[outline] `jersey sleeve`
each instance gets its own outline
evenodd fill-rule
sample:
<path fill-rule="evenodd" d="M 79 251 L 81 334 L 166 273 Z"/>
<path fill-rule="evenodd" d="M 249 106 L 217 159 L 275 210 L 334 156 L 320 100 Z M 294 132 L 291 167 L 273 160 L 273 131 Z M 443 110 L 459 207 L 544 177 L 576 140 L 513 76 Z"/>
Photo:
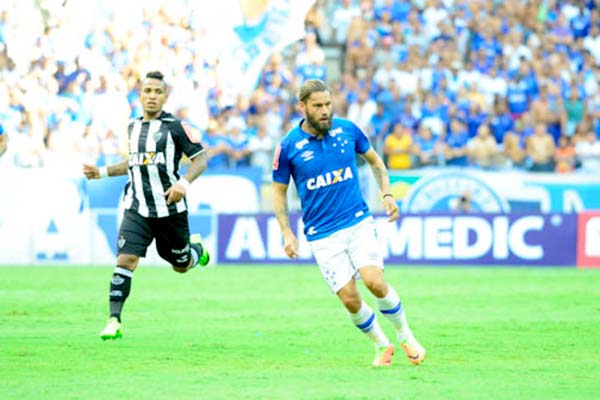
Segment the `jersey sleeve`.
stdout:
<path fill-rule="evenodd" d="M 180 121 L 175 121 L 171 123 L 171 131 L 176 145 L 180 147 L 186 156 L 191 159 L 202 152 L 204 148 L 200 142 L 200 132 L 194 129 L 184 122 Z"/>
<path fill-rule="evenodd" d="M 275 150 L 272 168 L 272 177 L 274 182 L 285 184 L 289 184 L 291 174 L 290 171 L 290 167 L 287 155 L 286 147 L 284 143 L 279 143 Z"/>
<path fill-rule="evenodd" d="M 367 136 L 362 129 L 355 124 L 351 122 L 352 127 L 352 131 L 354 136 L 355 142 L 355 151 L 360 154 L 366 153 L 371 147 L 370 142 Z"/>

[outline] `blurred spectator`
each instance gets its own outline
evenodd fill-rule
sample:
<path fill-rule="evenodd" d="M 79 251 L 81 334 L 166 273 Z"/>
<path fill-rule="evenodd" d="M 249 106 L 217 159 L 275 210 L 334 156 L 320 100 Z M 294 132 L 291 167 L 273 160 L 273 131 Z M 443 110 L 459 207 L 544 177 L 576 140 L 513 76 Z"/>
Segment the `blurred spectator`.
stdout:
<path fill-rule="evenodd" d="M 532 102 L 531 111 L 533 120 L 537 123 L 542 123 L 546 125 L 548 131 L 553 137 L 556 143 L 564 130 L 561 126 L 563 118 L 563 101 L 558 88 L 556 85 L 551 83 L 540 87 L 540 92 L 539 97 Z"/>
<path fill-rule="evenodd" d="M 560 173 L 564 173 L 571 172 L 575 169 L 576 161 L 575 147 L 571 144 L 571 138 L 568 136 L 561 136 L 559 139 L 557 148 L 556 148 L 554 156 L 555 168 L 556 172 Z"/>
<path fill-rule="evenodd" d="M 271 170 L 273 155 L 275 144 L 274 140 L 269 136 L 266 128 L 264 119 L 259 119 L 256 123 L 257 128 L 255 136 L 250 137 L 248 145 L 248 149 L 250 152 L 250 166 L 261 168 L 265 176 L 268 176 Z"/>
<path fill-rule="evenodd" d="M 393 127 L 392 133 L 386 137 L 383 149 L 383 153 L 386 157 L 387 163 L 387 167 L 392 170 L 403 170 L 411 168 L 412 164 L 411 160 L 412 140 L 412 130 L 397 123 Z"/>
<path fill-rule="evenodd" d="M 366 129 L 377 110 L 377 104 L 370 96 L 368 91 L 364 88 L 359 90 L 358 98 L 349 105 L 347 116 L 348 119 L 356 124 L 362 129 Z"/>
<path fill-rule="evenodd" d="M 349 43 L 347 51 L 345 69 L 354 73 L 360 70 L 364 71 L 368 70 L 373 59 L 374 55 L 374 48 L 368 37 L 364 34 L 356 40 Z M 392 39 L 386 40 L 388 43 Z"/>
<path fill-rule="evenodd" d="M 96 135 L 99 139 L 99 149 L 100 153 L 98 163 L 99 166 L 116 164 L 121 161 L 125 152 L 121 148 L 119 139 L 111 129 L 103 133 L 96 133 Z M 89 130 L 90 136 L 92 136 L 92 132 L 98 130 L 93 125 L 89 125 Z"/>
<path fill-rule="evenodd" d="M 496 163 L 497 149 L 497 144 L 491 133 L 489 126 L 484 124 L 485 125 L 480 125 L 477 131 L 477 135 L 468 141 L 467 145 L 470 164 L 484 169 L 488 169 L 494 167 Z"/>
<path fill-rule="evenodd" d="M 590 130 L 586 134 L 584 139 L 577 142 L 575 149 L 577 159 L 581 166 L 580 170 L 584 172 L 592 172 L 596 173 L 600 172 L 600 143 L 595 132 Z"/>
<path fill-rule="evenodd" d="M 504 142 L 504 138 L 507 133 L 513 130 L 515 125 L 514 121 L 508 111 L 506 100 L 502 99 L 497 99 L 495 104 L 493 113 L 491 114 L 490 125 L 493 135 L 495 139 L 498 144 L 502 144 Z"/>
<path fill-rule="evenodd" d="M 585 109 L 583 100 L 581 96 L 578 88 L 574 86 L 571 88 L 569 98 L 564 101 L 564 111 L 563 130 L 567 136 L 572 136 L 574 133 L 577 125 L 583 121 Z"/>
<path fill-rule="evenodd" d="M 443 165 L 444 160 L 440 160 L 444 157 L 443 153 L 444 149 L 443 143 L 435 138 L 432 133 L 430 128 L 422 124 L 419 127 L 412 149 L 413 158 L 417 167 L 439 166 Z"/>
<path fill-rule="evenodd" d="M 450 127 L 445 144 L 445 159 L 446 165 L 450 166 L 463 167 L 468 165 L 468 150 L 467 145 L 469 138 L 468 132 L 464 124 L 459 119 L 453 119 L 450 123 Z"/>
<path fill-rule="evenodd" d="M 322 0 L 317 0 L 307 13 L 305 20 L 305 26 L 307 31 L 311 31 L 315 33 L 317 43 L 320 45 L 324 44 L 321 31 L 322 31 L 324 25 L 323 23 L 325 19 L 324 15 L 322 11 Z"/>
<path fill-rule="evenodd" d="M 384 106 L 381 102 L 377 104 L 377 109 L 371 118 L 365 130 L 366 133 L 368 134 L 375 149 L 381 154 L 383 147 L 383 142 L 386 136 L 390 133 L 392 122 L 392 116 L 385 110 Z"/>
<path fill-rule="evenodd" d="M 335 33 L 335 42 L 344 48 L 350 25 L 352 18 L 359 17 L 361 13 L 360 9 L 352 4 L 352 0 L 341 0 L 341 4 L 335 8 L 331 22 L 333 28 Z"/>
<path fill-rule="evenodd" d="M 534 135 L 529 136 L 526 142 L 526 151 L 531 163 L 529 170 L 533 172 L 549 172 L 554 170 L 554 156 L 555 150 L 554 139 L 547 133 L 546 126 L 542 123 L 535 124 Z"/>
<path fill-rule="evenodd" d="M 202 139 L 202 144 L 206 149 L 208 157 L 208 168 L 227 168 L 229 165 L 228 156 L 231 150 L 229 142 L 217 120 L 210 120 L 207 126 L 206 133 Z"/>
<path fill-rule="evenodd" d="M 227 126 L 229 130 L 229 137 L 228 135 L 230 149 L 229 154 L 229 166 L 233 168 L 240 167 L 246 167 L 250 165 L 250 157 L 251 151 L 249 146 L 250 142 L 250 138 L 246 132 L 245 123 L 241 123 L 238 118 L 228 121 Z"/>

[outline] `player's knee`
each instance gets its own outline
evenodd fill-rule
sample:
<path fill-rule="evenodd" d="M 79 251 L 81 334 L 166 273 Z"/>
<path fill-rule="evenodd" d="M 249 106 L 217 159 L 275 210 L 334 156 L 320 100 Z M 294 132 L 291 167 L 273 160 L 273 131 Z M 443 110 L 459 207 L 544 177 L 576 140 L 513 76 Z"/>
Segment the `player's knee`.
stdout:
<path fill-rule="evenodd" d="M 138 264 L 139 260 L 139 256 L 127 254 L 119 254 L 117 260 L 117 265 L 118 265 L 129 270 L 134 271 L 136 268 Z"/>
<path fill-rule="evenodd" d="M 365 285 L 373 295 L 379 298 L 384 298 L 387 293 L 388 284 L 382 279 L 374 279 L 369 281 L 365 281 Z"/>
<path fill-rule="evenodd" d="M 177 266 L 173 265 L 172 267 L 175 272 L 180 273 L 184 273 L 188 271 L 188 266 Z"/>
<path fill-rule="evenodd" d="M 172 265 L 173 269 L 177 272 L 182 273 L 186 272 L 191 263 L 191 254 L 189 248 L 182 250 L 172 249 L 169 251 L 163 251 L 160 255 Z"/>
<path fill-rule="evenodd" d="M 339 296 L 344 306 L 349 312 L 354 313 L 358 312 L 361 306 L 362 302 L 360 296 L 356 295 L 346 295 L 342 296 Z"/>

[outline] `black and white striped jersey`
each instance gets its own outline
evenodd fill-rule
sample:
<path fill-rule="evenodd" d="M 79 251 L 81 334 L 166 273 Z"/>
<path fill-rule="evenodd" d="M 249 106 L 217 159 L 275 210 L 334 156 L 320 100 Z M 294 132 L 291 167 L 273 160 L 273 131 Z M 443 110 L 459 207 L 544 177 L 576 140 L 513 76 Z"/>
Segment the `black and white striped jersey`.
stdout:
<path fill-rule="evenodd" d="M 157 119 L 143 122 L 141 118 L 132 121 L 128 127 L 129 153 L 129 182 L 125 188 L 124 199 L 124 207 L 136 212 L 144 217 L 165 217 L 186 211 L 187 206 L 184 198 L 176 203 L 167 205 L 165 191 L 179 180 L 178 168 L 183 153 L 191 159 L 204 151 L 198 137 L 194 137 L 191 129 L 172 115 L 163 111 Z"/>

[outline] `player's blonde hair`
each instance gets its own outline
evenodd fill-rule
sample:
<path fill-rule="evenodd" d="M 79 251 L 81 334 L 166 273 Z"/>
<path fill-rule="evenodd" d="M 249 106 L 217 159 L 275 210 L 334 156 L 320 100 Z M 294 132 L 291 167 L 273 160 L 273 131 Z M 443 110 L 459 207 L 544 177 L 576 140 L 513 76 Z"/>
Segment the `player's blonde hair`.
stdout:
<path fill-rule="evenodd" d="M 306 103 L 311 94 L 317 92 L 327 92 L 331 93 L 330 89 L 323 81 L 316 79 L 310 79 L 305 82 L 301 87 L 298 94 L 298 98 L 300 102 Z"/>

